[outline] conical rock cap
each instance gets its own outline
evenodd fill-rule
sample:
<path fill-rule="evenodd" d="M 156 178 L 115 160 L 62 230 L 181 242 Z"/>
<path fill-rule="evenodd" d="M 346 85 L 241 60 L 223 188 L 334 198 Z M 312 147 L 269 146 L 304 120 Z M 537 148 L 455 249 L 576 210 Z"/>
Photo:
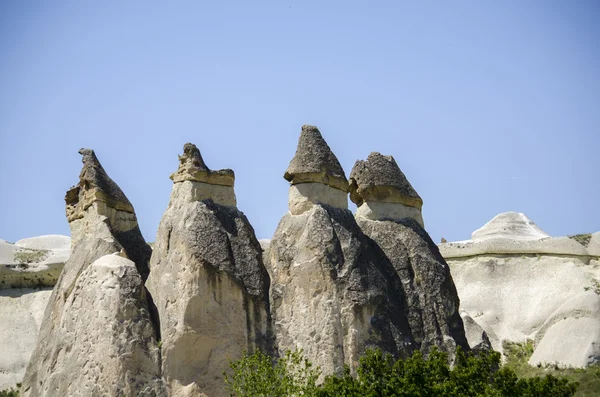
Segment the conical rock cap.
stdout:
<path fill-rule="evenodd" d="M 472 233 L 472 240 L 484 240 L 496 238 L 502 238 L 516 240 L 540 240 L 551 236 L 541 229 L 530 219 L 524 213 L 510 212 L 505 212 L 497 215 L 483 226 Z"/>
<path fill-rule="evenodd" d="M 180 163 L 177 171 L 170 176 L 174 183 L 186 181 L 191 181 L 202 182 L 215 185 L 229 186 L 233 187 L 235 178 L 234 172 L 230 169 L 214 170 L 210 170 L 206 165 L 197 146 L 191 143 L 186 143 L 183 149 L 183 154 L 179 158 Z"/>
<path fill-rule="evenodd" d="M 293 184 L 307 183 L 314 182 L 328 185 L 346 192 L 348 191 L 348 182 L 343 169 L 340 164 L 339 161 L 323 138 L 317 127 L 308 125 L 303 125 L 296 152 L 285 173 L 284 178 Z"/>
<path fill-rule="evenodd" d="M 370 201 L 399 203 L 420 209 L 422 208 L 423 201 L 402 172 L 392 156 L 386 156 L 376 152 L 372 152 L 368 157 L 366 161 L 358 160 L 355 164 L 350 175 L 350 197 L 353 202 L 359 206 L 365 201 Z"/>
<path fill-rule="evenodd" d="M 77 185 L 68 190 L 65 199 L 67 206 L 67 217 L 69 222 L 75 219 L 83 217 L 83 212 L 94 202 L 98 201 L 106 203 L 108 207 L 127 212 L 134 213 L 133 206 L 120 188 L 108 175 L 100 163 L 93 150 L 83 148 L 78 151 L 82 156 L 83 166 L 79 177 L 80 181 Z"/>

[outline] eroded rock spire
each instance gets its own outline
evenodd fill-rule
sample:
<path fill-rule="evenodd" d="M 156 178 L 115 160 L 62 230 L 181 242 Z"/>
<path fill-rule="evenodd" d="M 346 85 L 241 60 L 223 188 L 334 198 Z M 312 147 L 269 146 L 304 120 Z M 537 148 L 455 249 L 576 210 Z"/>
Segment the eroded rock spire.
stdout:
<path fill-rule="evenodd" d="M 302 183 L 313 182 L 323 183 L 337 189 L 348 192 L 348 182 L 344 172 L 338 160 L 322 136 L 317 127 L 309 125 L 303 125 L 296 152 L 283 177 L 294 185 Z"/>
<path fill-rule="evenodd" d="M 423 202 L 421 198 L 412 186 L 392 156 L 386 156 L 376 152 L 371 152 L 366 161 L 358 160 L 355 164 L 350 175 L 350 198 L 358 207 L 356 215 L 374 220 L 389 219 L 401 219 L 407 217 L 415 219 L 423 226 L 423 221 L 421 213 Z"/>
<path fill-rule="evenodd" d="M 191 143 L 186 143 L 183 148 L 183 154 L 179 157 L 179 167 L 170 177 L 173 181 L 176 189 L 179 193 L 173 195 L 187 201 L 201 201 L 209 199 L 213 200 L 215 203 L 228 206 L 236 206 L 236 199 L 234 189 L 235 174 L 233 170 L 229 169 L 213 170 L 209 169 L 205 163 L 197 146 Z"/>
<path fill-rule="evenodd" d="M 347 209 L 347 202 L 348 182 L 339 161 L 323 138 L 316 126 L 303 125 L 296 152 L 283 177 L 291 183 L 288 201 L 290 212 L 295 215 L 303 213 L 311 209 L 314 204 L 325 204 L 338 208 Z"/>

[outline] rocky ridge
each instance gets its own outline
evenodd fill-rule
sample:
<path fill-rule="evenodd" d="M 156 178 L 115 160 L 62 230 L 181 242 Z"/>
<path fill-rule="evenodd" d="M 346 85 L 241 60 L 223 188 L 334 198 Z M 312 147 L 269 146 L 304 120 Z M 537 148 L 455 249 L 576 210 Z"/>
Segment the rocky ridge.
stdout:
<path fill-rule="evenodd" d="M 510 212 L 498 215 L 485 225 L 473 233 L 471 240 L 439 244 L 440 251 L 450 266 L 461 300 L 462 314 L 472 347 L 485 331 L 495 350 L 502 351 L 503 341 L 522 342 L 530 339 L 534 341 L 534 353 L 529 361 L 531 365 L 555 363 L 562 366 L 584 367 L 600 361 L 600 232 L 584 236 L 566 237 L 550 237 L 522 213 Z"/>
<path fill-rule="evenodd" d="M 236 207 L 233 170 L 210 170 L 196 145 L 185 143 L 177 171 L 172 174 L 173 188 L 167 210 L 161 219 L 153 252 L 141 236 L 133 206 L 116 183 L 108 176 L 92 150 L 82 148 L 83 164 L 79 183 L 66 193 L 66 213 L 72 236 L 72 252 L 52 292 L 42 322 L 40 334 L 23 382 L 22 396 L 124 396 L 227 396 L 221 376 L 229 361 L 240 358 L 244 350 L 260 349 L 276 356 L 288 349 L 303 348 L 307 357 L 322 368 L 324 374 L 340 373 L 347 364 L 354 370 L 366 348 L 378 347 L 402 358 L 419 349 L 426 353 L 435 346 L 451 354 L 458 345 L 469 350 L 459 312 L 459 302 L 448 266 L 422 226 L 421 200 L 392 157 L 374 153 L 354 168 L 349 183 L 339 162 L 316 126 L 303 126 L 295 155 L 283 177 L 290 182 L 289 212 L 284 215 L 271 241 L 258 241 L 247 218 Z M 354 216 L 347 208 L 349 191 L 364 210 Z M 92 320 L 83 313 L 99 313 Z"/>

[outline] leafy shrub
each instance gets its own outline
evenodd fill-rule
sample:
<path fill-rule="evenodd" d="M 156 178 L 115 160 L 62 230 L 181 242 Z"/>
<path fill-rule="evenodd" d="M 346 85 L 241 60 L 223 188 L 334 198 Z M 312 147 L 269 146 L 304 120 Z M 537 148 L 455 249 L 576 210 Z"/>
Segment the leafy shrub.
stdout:
<path fill-rule="evenodd" d="M 19 392 L 21 387 L 21 383 L 17 383 L 17 387 L 16 389 L 12 388 L 0 391 L 0 397 L 19 397 Z"/>
<path fill-rule="evenodd" d="M 520 379 L 509 367 L 500 368 L 500 354 L 495 352 L 483 352 L 477 356 L 465 353 L 458 348 L 454 368 L 449 367 L 447 354 L 434 349 L 426 359 L 418 350 L 408 359 L 394 360 L 391 355 L 383 353 L 379 350 L 370 350 L 361 358 L 355 377 L 347 366 L 341 376 L 328 376 L 320 386 L 315 384 L 320 371 L 313 369 L 309 361 L 302 357 L 300 352 L 290 353 L 273 365 L 271 358 L 259 352 L 251 356 L 245 355 L 241 360 L 231 364 L 234 373 L 233 378 L 226 377 L 226 382 L 231 392 L 230 396 L 241 397 L 294 396 L 313 397 L 431 397 L 436 396 L 459 397 L 570 397 L 574 395 L 577 385 L 563 378 L 558 378 L 551 375 Z"/>
<path fill-rule="evenodd" d="M 271 357 L 258 351 L 251 355 L 245 354 L 239 361 L 231 362 L 230 366 L 234 372 L 231 378 L 224 372 L 227 389 L 232 397 L 260 396 L 267 397 L 313 396 L 317 387 L 315 382 L 320 374 L 319 369 L 314 369 L 309 361 L 303 357 L 301 351 L 287 352 L 284 357 L 274 361 Z"/>
<path fill-rule="evenodd" d="M 27 264 L 40 262 L 46 259 L 48 255 L 49 251 L 45 250 L 23 249 L 25 250 L 14 252 L 14 261 L 21 264 Z"/>

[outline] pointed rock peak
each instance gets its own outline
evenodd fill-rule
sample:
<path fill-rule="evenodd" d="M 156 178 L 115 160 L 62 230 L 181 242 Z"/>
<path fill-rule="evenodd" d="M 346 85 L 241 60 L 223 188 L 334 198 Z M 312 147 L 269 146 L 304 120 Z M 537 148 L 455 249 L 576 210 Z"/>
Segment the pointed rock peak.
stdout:
<path fill-rule="evenodd" d="M 308 125 L 303 125 L 295 156 L 291 161 L 283 177 L 292 184 L 309 183 L 314 182 L 328 185 L 346 192 L 348 191 L 348 182 L 343 169 L 338 160 L 322 136 L 317 127 Z"/>
<path fill-rule="evenodd" d="M 355 164 L 350 175 L 350 199 L 359 206 L 366 201 L 397 203 L 421 209 L 424 202 L 409 182 L 404 174 L 401 170 L 392 156 L 386 156 L 376 152 L 372 152 L 368 157 L 366 161 L 358 160 Z"/>
<path fill-rule="evenodd" d="M 484 240 L 500 238 L 504 239 L 521 240 L 540 240 L 551 236 L 542 230 L 530 219 L 524 213 L 510 212 L 506 212 L 497 215 L 479 229 L 472 233 L 472 240 Z"/>
<path fill-rule="evenodd" d="M 127 197 L 119 187 L 108 175 L 100 163 L 93 150 L 83 148 L 78 151 L 82 156 L 83 166 L 79 177 L 80 181 L 77 185 L 68 190 L 65 199 L 67 207 L 67 217 L 69 222 L 83 217 L 83 212 L 95 202 L 104 202 L 108 207 L 126 212 L 133 213 L 134 209 Z"/>
<path fill-rule="evenodd" d="M 180 164 L 177 171 L 170 176 L 174 183 L 186 181 L 201 182 L 216 185 L 229 186 L 233 187 L 235 178 L 234 172 L 230 169 L 214 170 L 210 170 L 206 165 L 197 146 L 191 143 L 185 143 L 182 156 L 178 156 Z"/>

